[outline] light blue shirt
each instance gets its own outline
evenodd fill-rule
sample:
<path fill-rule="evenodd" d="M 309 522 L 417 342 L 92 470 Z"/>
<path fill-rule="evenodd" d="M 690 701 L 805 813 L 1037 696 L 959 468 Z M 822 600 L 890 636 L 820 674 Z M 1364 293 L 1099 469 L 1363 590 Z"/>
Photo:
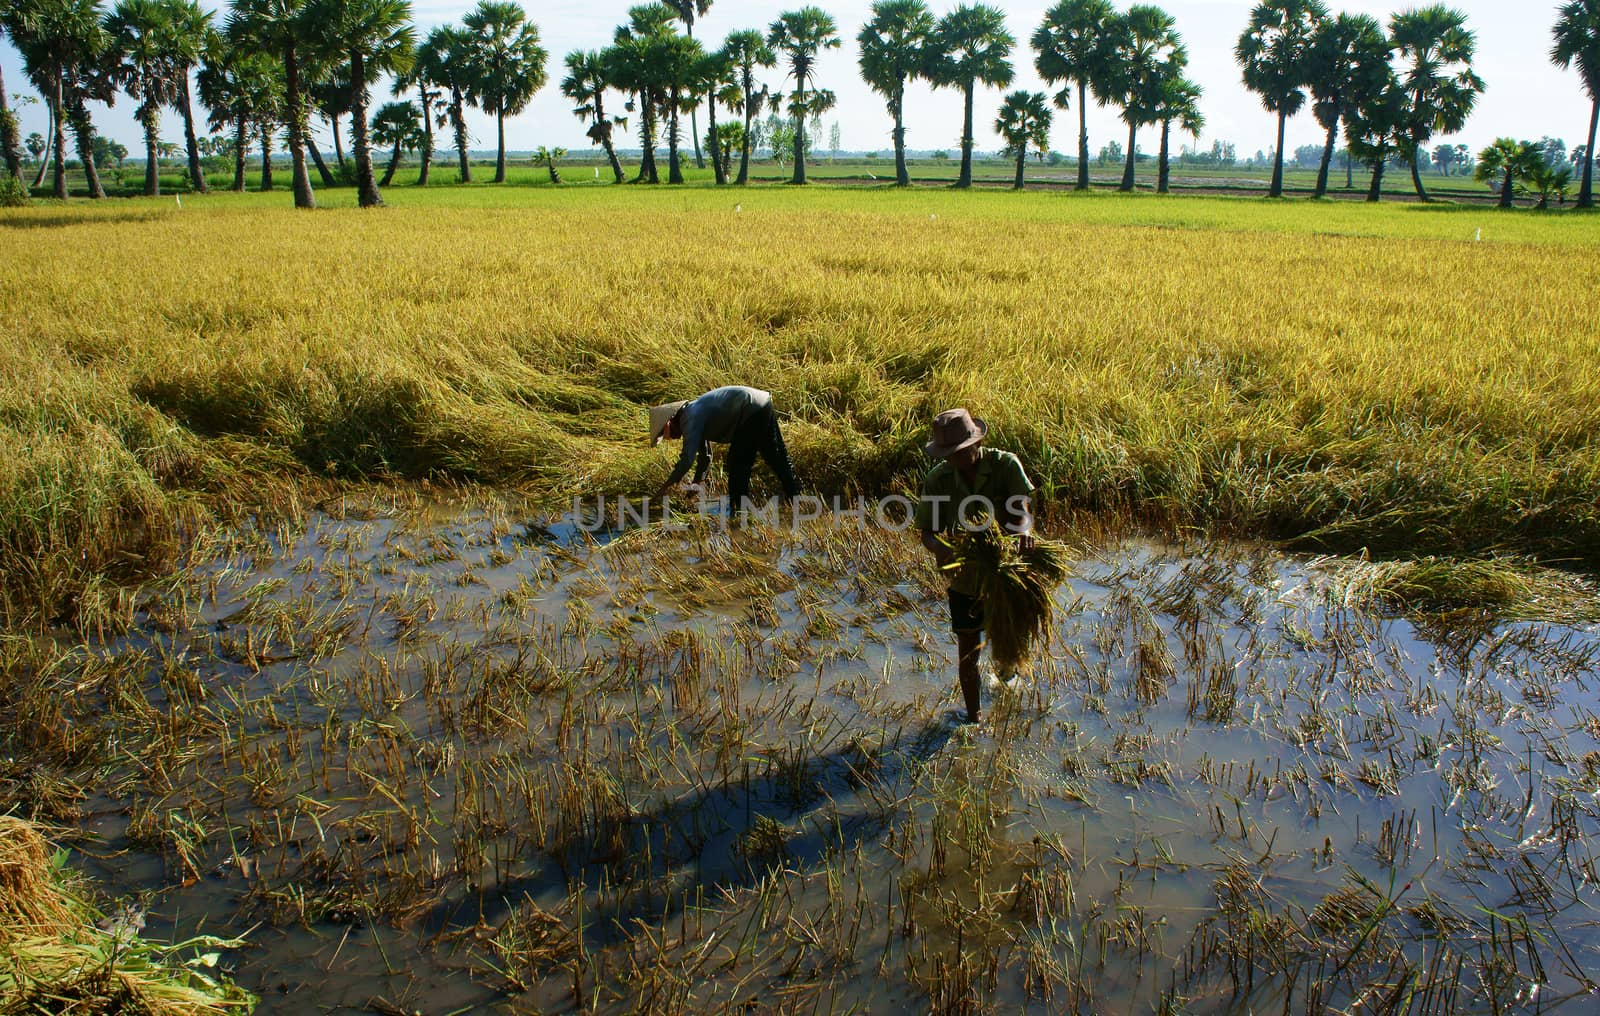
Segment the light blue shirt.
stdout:
<path fill-rule="evenodd" d="M 744 386 L 726 386 L 708 392 L 684 405 L 677 417 L 683 444 L 679 458 L 667 483 L 676 484 L 696 461 L 696 483 L 702 479 L 709 465 L 709 442 L 727 443 L 732 440 L 746 420 L 755 413 L 772 405 L 771 395 L 766 391 Z"/>

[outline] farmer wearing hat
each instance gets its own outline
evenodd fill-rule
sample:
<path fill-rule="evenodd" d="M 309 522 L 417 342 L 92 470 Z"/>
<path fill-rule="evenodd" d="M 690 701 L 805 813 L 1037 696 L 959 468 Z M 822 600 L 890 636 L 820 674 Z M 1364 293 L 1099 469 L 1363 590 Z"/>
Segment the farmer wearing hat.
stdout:
<path fill-rule="evenodd" d="M 649 411 L 650 440 L 653 447 L 663 439 L 683 441 L 682 451 L 672 472 L 656 494 L 660 500 L 685 476 L 692 462 L 695 466 L 694 484 L 702 483 L 709 466 L 709 443 L 726 443 L 730 505 L 735 509 L 743 508 L 755 459 L 759 453 L 778 478 L 787 497 L 796 497 L 799 491 L 769 392 L 749 387 L 729 386 L 710 391 L 695 399 L 653 407 Z"/>
<path fill-rule="evenodd" d="M 923 542 L 943 570 L 954 561 L 954 550 L 944 537 L 970 525 L 986 525 L 991 518 L 1019 537 L 1025 549 L 1032 543 L 1031 485 L 1018 458 L 1009 452 L 983 447 L 987 425 L 964 409 L 951 409 L 937 415 L 925 450 L 930 457 L 941 460 L 927 473 L 913 519 Z M 977 594 L 977 577 L 963 568 L 950 573 L 948 596 L 951 620 L 958 646 L 958 674 L 969 723 L 980 720 L 978 660 L 982 645 L 985 606 Z"/>

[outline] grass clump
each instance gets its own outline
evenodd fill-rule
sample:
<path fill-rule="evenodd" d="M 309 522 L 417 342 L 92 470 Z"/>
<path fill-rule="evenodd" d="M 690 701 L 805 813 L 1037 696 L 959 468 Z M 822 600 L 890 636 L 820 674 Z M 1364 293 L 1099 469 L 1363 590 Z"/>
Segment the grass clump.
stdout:
<path fill-rule="evenodd" d="M 978 594 L 984 605 L 985 634 L 996 670 L 1003 674 L 1015 673 L 1029 659 L 1034 644 L 1048 632 L 1053 611 L 1053 592 L 1070 574 L 1070 555 L 1064 543 L 1036 538 L 1026 550 L 1021 548 L 1019 539 L 1004 532 L 996 522 L 961 535 L 955 542 L 955 568 L 968 569 L 977 576 Z"/>
<path fill-rule="evenodd" d="M 52 853 L 46 840 L 30 822 L 11 816 L 0 816 L 0 1016 L 59 1013 L 147 1016 L 201 1016 L 252 1011 L 256 999 L 214 971 L 220 949 L 237 947 L 239 943 L 204 936 L 168 947 L 142 940 L 128 919 L 107 921 L 69 888 L 63 852 Z"/>
<path fill-rule="evenodd" d="M 1377 605 L 1403 613 L 1431 613 L 1476 609 L 1545 620 L 1574 621 L 1595 616 L 1593 587 L 1579 577 L 1516 559 L 1448 559 L 1430 555 L 1412 560 L 1355 560 L 1323 558 L 1318 562 L 1333 569 L 1332 597 L 1347 606 Z"/>

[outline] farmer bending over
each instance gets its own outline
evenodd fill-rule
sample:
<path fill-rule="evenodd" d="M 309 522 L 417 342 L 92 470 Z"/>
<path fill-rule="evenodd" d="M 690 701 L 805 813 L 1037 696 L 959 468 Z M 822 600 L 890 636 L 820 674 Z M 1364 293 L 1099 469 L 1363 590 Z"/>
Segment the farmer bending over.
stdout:
<path fill-rule="evenodd" d="M 769 393 L 752 387 L 728 386 L 710 391 L 695 399 L 650 408 L 651 447 L 663 439 L 682 440 L 683 446 L 674 469 L 655 496 L 662 499 L 686 474 L 692 461 L 695 465 L 694 484 L 702 484 L 709 465 L 709 445 L 712 441 L 729 445 L 726 462 L 731 510 L 742 510 L 749 487 L 750 475 L 758 452 L 775 474 L 789 498 L 797 497 L 799 490 Z"/>
<path fill-rule="evenodd" d="M 954 551 L 941 537 L 988 518 L 998 521 L 1006 531 L 1018 535 L 1025 550 L 1032 544 L 1031 484 L 1015 454 L 982 446 L 988 428 L 982 419 L 974 419 L 965 408 L 941 412 L 934 420 L 926 452 L 930 457 L 942 460 L 927 473 L 914 517 L 923 545 L 932 553 L 941 569 L 953 562 Z M 958 645 L 958 674 L 969 723 L 977 723 L 980 717 L 978 664 L 984 620 L 984 604 L 977 594 L 977 576 L 964 567 L 950 574 L 948 597 L 951 621 Z"/>

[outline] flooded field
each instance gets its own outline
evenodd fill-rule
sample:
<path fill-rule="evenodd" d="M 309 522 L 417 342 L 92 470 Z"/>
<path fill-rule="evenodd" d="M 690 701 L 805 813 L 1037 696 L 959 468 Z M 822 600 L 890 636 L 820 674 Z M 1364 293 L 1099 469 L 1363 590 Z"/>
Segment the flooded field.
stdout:
<path fill-rule="evenodd" d="M 716 519 L 597 533 L 484 498 L 445 505 L 329 504 L 297 525 L 232 533 L 160 585 L 86 609 L 92 637 L 0 643 L 20 752 L 0 772 L 6 806 L 51 822 L 104 892 L 145 912 L 146 936 L 243 935 L 251 945 L 225 958 L 239 982 L 262 996 L 259 1012 L 725 1011 L 1416 1012 L 1592 1011 L 1599 1003 L 1600 629 L 1570 620 L 1504 620 L 1473 611 L 1399 617 L 1381 608 L 1363 562 L 1305 561 L 1253 546 L 1072 536 L 1079 560 L 1035 672 L 988 685 L 984 724 L 961 727 L 941 579 L 914 538 L 831 519 L 729 532 Z"/>

